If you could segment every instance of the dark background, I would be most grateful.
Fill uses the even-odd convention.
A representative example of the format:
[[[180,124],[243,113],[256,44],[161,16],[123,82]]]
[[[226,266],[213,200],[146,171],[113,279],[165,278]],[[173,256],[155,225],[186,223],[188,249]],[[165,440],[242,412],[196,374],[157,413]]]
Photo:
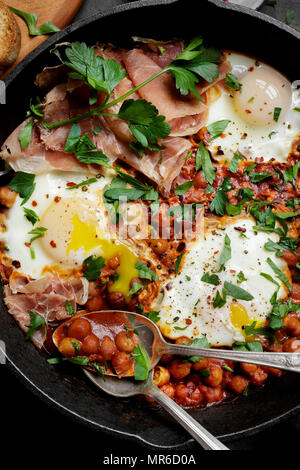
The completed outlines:
[[[184,448],[169,450],[160,450],[151,448],[137,442],[91,430],[82,425],[74,422],[48,406],[30,393],[18,380],[10,370],[8,365],[0,365],[1,380],[0,393],[0,417],[1,429],[0,448],[1,464],[7,457],[7,465],[11,466],[16,460],[22,461],[24,465],[30,465],[42,467],[46,464],[52,466],[59,462],[59,468],[76,466],[76,470],[81,467],[83,457],[87,468],[87,462],[95,468],[100,467],[103,463],[103,457],[112,454],[116,456],[138,456],[147,463],[147,454],[180,454],[193,455],[198,465],[204,455],[198,445],[192,444]],[[297,447],[300,436],[300,414],[254,436],[227,443],[230,448],[236,450],[268,450],[268,454],[280,449],[288,450]],[[260,10],[284,22],[286,15],[293,10],[297,13],[291,26],[300,30],[300,0],[278,0],[275,7],[264,5]],[[108,8],[119,5],[126,2],[119,0],[85,0],[74,21],[93,15],[97,11],[103,11]],[[253,465],[258,460],[254,456]],[[278,52],[284,54],[284,48]]]

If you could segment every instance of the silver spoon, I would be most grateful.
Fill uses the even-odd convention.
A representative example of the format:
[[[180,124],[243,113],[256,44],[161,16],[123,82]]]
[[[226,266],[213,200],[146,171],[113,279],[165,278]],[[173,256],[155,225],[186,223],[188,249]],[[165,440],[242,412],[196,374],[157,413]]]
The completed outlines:
[[[105,376],[105,381],[100,377],[84,369],[84,371],[88,378],[98,387],[105,392],[116,397],[126,398],[136,395],[144,395],[150,397],[163,407],[205,450],[230,450],[210,433],[174,401],[170,398],[156,386],[153,384],[153,371],[151,371],[146,381],[139,382],[126,379],[120,379],[110,376]]]
[[[184,356],[197,356],[250,363],[292,371],[300,373],[300,353],[261,353],[215,349],[197,348],[189,346],[171,344],[165,341],[159,329],[156,324],[143,315],[122,311],[99,311],[81,315],[85,317],[89,317],[92,322],[96,319],[101,325],[101,315],[108,314],[113,318],[114,313],[123,315],[125,321],[130,323],[133,329],[137,330],[139,338],[147,351],[151,360],[150,369],[154,368],[163,354],[174,354]],[[170,413],[195,439],[205,450],[229,450],[213,436],[170,398],[153,384],[153,373],[149,374],[148,380],[140,382],[124,379],[119,379],[110,375],[106,377],[105,381],[100,377],[93,374],[87,370],[84,371],[90,380],[102,390],[116,397],[129,397],[137,394],[141,394],[149,396],[156,401]],[[63,323],[54,333],[53,337],[54,343],[58,346],[59,329],[63,328]]]

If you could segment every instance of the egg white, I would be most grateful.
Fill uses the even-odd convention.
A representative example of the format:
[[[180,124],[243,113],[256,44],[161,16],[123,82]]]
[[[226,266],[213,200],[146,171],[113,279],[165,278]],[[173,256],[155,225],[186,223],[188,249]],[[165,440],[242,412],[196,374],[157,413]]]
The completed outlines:
[[[53,171],[35,177],[36,186],[34,191],[29,200],[22,206],[23,201],[18,195],[12,208],[7,212],[6,221],[6,231],[2,235],[2,239],[9,250],[8,254],[11,258],[20,262],[19,272],[23,273],[34,278],[40,278],[45,267],[54,264],[60,265],[63,268],[70,268],[75,267],[70,255],[69,263],[62,259],[59,263],[55,251],[53,247],[53,256],[51,256],[51,247],[45,250],[45,242],[49,237],[49,232],[59,234],[63,229],[63,221],[53,219],[46,228],[48,229],[44,237],[35,240],[32,244],[35,253],[35,257],[33,260],[29,249],[25,244],[34,236],[27,233],[33,229],[42,225],[43,217],[50,205],[55,205],[59,206],[63,201],[72,199],[76,201],[79,213],[81,207],[85,207],[82,203],[88,203],[95,206],[94,216],[96,221],[98,219],[106,222],[106,216],[98,201],[99,199],[98,194],[111,179],[110,177],[103,177],[98,179],[97,182],[87,186],[88,191],[82,191],[82,187],[74,189],[67,189],[67,183],[72,182],[77,184],[82,182],[91,177],[91,175],[68,172]],[[40,220],[33,226],[29,220],[25,217],[23,207],[33,210],[39,216]],[[82,259],[84,253],[78,256],[78,264]],[[61,199],[56,204],[54,200],[57,197]],[[81,214],[83,220],[85,214]]]
[[[281,101],[275,100],[275,104],[269,104],[270,112],[264,124],[257,125],[246,121],[237,108],[234,96],[239,99],[239,91],[235,92],[223,88],[220,98],[210,105],[207,126],[219,120],[227,120],[231,121],[225,130],[224,135],[212,141],[209,145],[209,149],[216,160],[231,160],[234,154],[238,149],[248,160],[263,157],[266,162],[273,158],[280,162],[286,162],[291,151],[292,144],[300,130],[300,113],[293,109],[299,106],[299,91],[283,76],[273,68],[265,64],[257,63],[254,59],[235,53],[228,53],[228,59],[232,66],[232,72],[240,81],[244,77],[250,78],[255,76],[256,70],[263,68],[268,74],[270,81],[268,81],[268,93],[282,93]],[[246,94],[250,101],[247,106],[259,116],[259,110],[263,108],[265,104],[263,100],[257,99],[255,86],[252,91],[248,83],[247,88],[243,87],[241,92]],[[273,118],[273,111],[279,102],[282,111],[276,123]],[[277,85],[282,81],[282,89]],[[272,87],[272,79],[276,86]],[[254,71],[249,71],[252,67]],[[219,155],[221,150],[223,154]]]
[[[180,273],[171,280],[166,281],[162,286],[159,298],[154,303],[153,308],[160,311],[160,320],[158,324],[164,335],[172,339],[184,336],[195,338],[206,335],[211,344],[218,346],[224,345],[229,346],[235,341],[245,341],[242,327],[256,321],[260,324],[264,322],[271,310],[270,298],[278,287],[260,275],[261,272],[268,274],[281,285],[278,294],[278,298],[284,298],[287,294],[286,289],[278,279],[266,261],[269,256],[284,273],[288,272],[287,265],[283,259],[276,257],[274,253],[266,250],[264,246],[269,237],[276,242],[279,237],[275,234],[267,234],[263,232],[257,232],[253,230],[254,221],[249,218],[233,219],[228,223],[228,217],[221,228],[211,227],[206,230],[204,236],[193,243],[184,260]],[[253,300],[249,301],[240,300],[236,301],[228,295],[226,304],[220,308],[214,308],[213,303],[218,290],[221,295],[225,280],[238,286],[254,296]],[[226,234],[230,237],[232,254],[231,258],[225,265],[224,270],[219,271],[220,266],[219,262]],[[204,273],[212,274],[216,273],[220,279],[220,285],[216,286],[200,281]],[[237,275],[242,272],[247,280],[239,284]],[[247,230],[244,235],[233,227],[240,227]],[[235,315],[231,316],[234,308]]]

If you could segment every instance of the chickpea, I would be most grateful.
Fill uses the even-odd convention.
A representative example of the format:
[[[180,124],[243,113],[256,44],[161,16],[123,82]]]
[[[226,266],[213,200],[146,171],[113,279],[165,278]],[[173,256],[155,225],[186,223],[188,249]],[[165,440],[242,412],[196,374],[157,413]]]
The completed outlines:
[[[244,377],[239,375],[234,375],[231,380],[228,384],[228,386],[234,393],[238,394],[242,394],[245,390],[248,385],[249,387],[249,380]]]
[[[194,187],[197,189],[203,189],[207,187],[207,182],[204,176],[203,176],[202,172],[198,172],[195,178],[194,179]]]
[[[209,377],[205,377],[204,380],[206,385],[213,387],[216,387],[220,385],[223,379],[223,372],[221,368],[217,366],[211,366],[209,369],[210,374]]]
[[[160,362],[161,362],[165,364],[170,362],[173,358],[174,356],[171,354],[165,354],[161,357]]]
[[[125,307],[126,303],[125,296],[120,292],[112,292],[108,294],[108,300],[112,308],[121,309]]]
[[[68,329],[68,336],[78,338],[76,339],[82,340],[92,332],[90,331],[92,331],[90,322],[87,319],[79,317],[73,321],[72,322]]]
[[[13,206],[17,196],[17,193],[6,186],[2,186],[4,187],[0,187],[0,204],[4,205],[5,207],[10,208]]]
[[[266,349],[271,352],[282,352],[282,344],[277,343],[273,342],[269,344]]]
[[[240,365],[243,372],[247,374],[248,375],[254,374],[256,371],[258,367],[257,365],[253,364],[245,363],[241,363]]]
[[[299,340],[295,338],[290,338],[286,340],[283,345],[283,351],[292,353],[300,351],[300,340]]]
[[[294,283],[292,284],[292,288],[291,297],[294,302],[295,300],[295,303],[299,303],[300,301],[300,284]]]
[[[298,261],[298,255],[289,250],[287,250],[283,252],[283,259],[285,260],[289,267],[295,267]]]
[[[154,251],[156,255],[160,256],[165,253],[166,253],[167,250],[169,245],[168,240],[164,239],[161,239],[157,240],[153,240],[151,243],[151,247],[153,251]]]
[[[66,337],[62,339],[62,340],[59,344],[58,348],[60,353],[64,356],[67,357],[72,357],[76,356],[81,347],[81,342],[76,339],[77,338],[70,337]],[[75,346],[78,345],[77,347]]]
[[[142,284],[141,280],[138,278],[132,278],[130,282],[130,288],[132,288],[134,283],[137,283]]]
[[[118,374],[124,374],[129,370],[131,363],[130,355],[123,351],[118,351],[112,358],[111,362],[117,373]]]
[[[160,387],[160,390],[166,394],[169,398],[173,399],[175,395],[175,388],[173,384],[169,383],[170,384],[162,385],[164,386]]]
[[[119,256],[115,255],[117,256],[111,257],[113,258],[108,259],[107,263],[108,267],[114,270],[116,270],[120,265],[120,260]]]
[[[187,345],[191,340],[187,337],[184,336],[180,337],[175,340],[175,344],[178,345]]]
[[[283,372],[282,370],[274,368],[266,367],[262,367],[262,368],[264,371],[265,372],[269,375],[276,377],[278,377],[282,376]]]
[[[191,392],[191,388],[187,387],[186,384],[177,384],[175,390],[175,395],[179,402],[183,404],[190,404],[188,403],[188,399],[189,397]]]
[[[156,386],[160,387],[169,383],[170,381],[170,372],[165,368],[161,366],[156,366],[154,372],[154,376],[153,381]]]
[[[292,336],[297,337],[295,336],[300,336],[300,321],[298,318],[291,316],[287,316],[283,321],[283,322],[286,327],[286,331]]]
[[[208,404],[219,402],[224,398],[224,392],[221,386],[215,387],[211,387],[203,385],[200,385],[199,388],[201,392],[204,396],[207,403]]]
[[[133,340],[130,336],[128,332],[124,331],[120,331],[116,336],[115,339],[115,343],[119,351],[130,352],[134,350],[135,345]]]
[[[96,354],[98,350],[99,346],[99,339],[96,335],[92,334],[91,334],[84,339],[82,343],[81,350],[80,350],[82,354],[89,356],[92,354]]]
[[[268,376],[268,375],[262,368],[258,367],[256,371],[250,377],[251,382],[256,386],[261,386],[267,380]]]
[[[91,297],[87,302],[86,305],[87,310],[90,311],[97,311],[103,309],[104,303],[102,297],[98,295],[98,296]]]
[[[192,366],[195,371],[199,371],[208,369],[209,365],[209,359],[207,358],[203,358],[198,361],[193,363],[193,365]]]
[[[111,360],[114,355],[116,354],[117,350],[117,348],[113,340],[108,336],[104,336],[104,337],[101,342],[100,347],[100,353],[103,357],[104,361],[107,360]]]
[[[174,379],[178,380],[183,379],[191,372],[192,364],[189,362],[184,362],[179,359],[174,359],[171,363],[169,367],[169,370]]]

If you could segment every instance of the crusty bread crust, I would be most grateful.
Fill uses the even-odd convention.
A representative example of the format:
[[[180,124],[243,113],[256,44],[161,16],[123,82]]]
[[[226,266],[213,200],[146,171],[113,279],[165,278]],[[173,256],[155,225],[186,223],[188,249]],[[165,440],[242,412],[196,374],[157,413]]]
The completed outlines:
[[[0,3],[0,72],[14,63],[18,55],[20,50],[21,40],[21,35],[19,27],[12,12],[9,9],[1,0]]]

